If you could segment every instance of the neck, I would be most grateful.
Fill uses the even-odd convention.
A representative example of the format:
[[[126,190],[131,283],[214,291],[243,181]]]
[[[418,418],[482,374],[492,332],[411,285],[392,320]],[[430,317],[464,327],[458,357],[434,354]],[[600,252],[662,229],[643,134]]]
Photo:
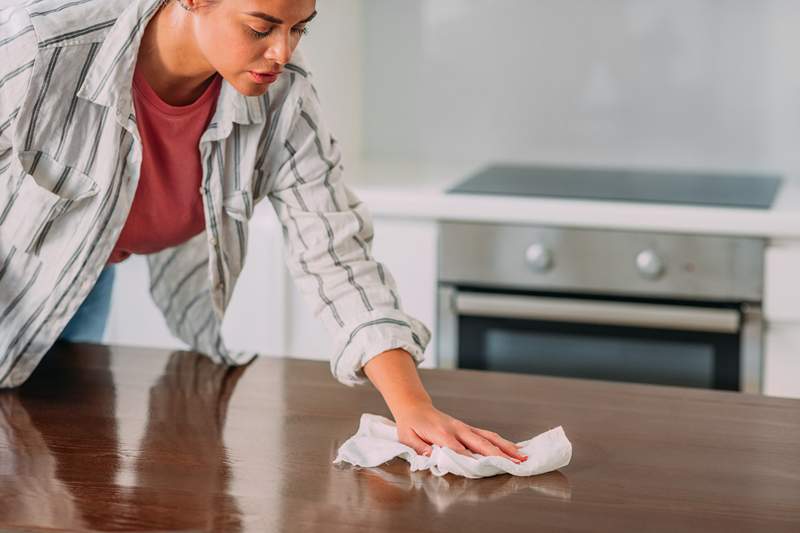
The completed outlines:
[[[168,2],[150,21],[143,36],[137,58],[137,65],[141,73],[160,98],[168,104],[177,106],[190,104],[200,96],[212,80],[215,70],[206,60],[198,47],[191,27],[193,15],[180,8],[176,2]]]

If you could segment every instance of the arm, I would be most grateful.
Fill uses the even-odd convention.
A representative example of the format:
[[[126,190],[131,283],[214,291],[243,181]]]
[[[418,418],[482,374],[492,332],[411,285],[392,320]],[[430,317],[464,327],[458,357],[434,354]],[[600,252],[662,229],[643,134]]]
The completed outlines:
[[[298,287],[333,337],[335,347],[330,370],[340,382],[352,386],[370,380],[382,394],[397,422],[399,439],[420,453],[427,453],[431,444],[446,446],[465,455],[469,449],[485,455],[511,455],[519,458],[515,445],[491,432],[469,426],[441,412],[434,407],[416,371],[430,338],[430,332],[426,326],[403,311],[392,274],[371,256],[373,229],[369,212],[342,180],[341,154],[336,141],[325,127],[316,93],[308,77],[297,78],[282,114],[295,117],[266,155],[265,175],[274,177],[267,192],[283,227],[287,266]]]
[[[424,359],[424,351],[430,340],[430,332],[424,324],[403,311],[395,282],[390,272],[372,256],[373,225],[369,211],[344,181],[339,145],[326,127],[315,91],[309,79],[300,74],[295,74],[294,82],[283,109],[273,109],[271,116],[293,119],[273,137],[270,150],[264,157],[265,167],[261,174],[271,177],[267,184],[267,194],[283,227],[285,256],[287,267],[296,285],[310,306],[314,315],[322,321],[332,338],[334,346],[331,362],[332,375],[342,383],[351,386],[369,382],[363,371],[364,364],[379,353],[400,348],[411,354],[416,365]],[[272,102],[278,102],[281,95],[273,95]]]

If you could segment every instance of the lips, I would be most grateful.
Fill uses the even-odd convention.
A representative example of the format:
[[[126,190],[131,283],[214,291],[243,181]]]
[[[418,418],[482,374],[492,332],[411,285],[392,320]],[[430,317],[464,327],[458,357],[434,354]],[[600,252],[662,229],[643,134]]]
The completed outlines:
[[[273,82],[277,79],[279,72],[267,72],[261,73],[257,71],[249,71],[251,78],[257,83],[261,84],[265,84]]]

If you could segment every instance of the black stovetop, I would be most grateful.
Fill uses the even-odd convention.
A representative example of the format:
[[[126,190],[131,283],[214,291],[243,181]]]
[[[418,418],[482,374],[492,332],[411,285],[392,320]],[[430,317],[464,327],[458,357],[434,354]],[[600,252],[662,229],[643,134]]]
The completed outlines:
[[[779,177],[744,174],[731,174],[603,169],[545,166],[491,165],[453,187],[446,192],[459,193],[523,196],[633,202],[676,204],[761,209],[770,209],[782,182]]]

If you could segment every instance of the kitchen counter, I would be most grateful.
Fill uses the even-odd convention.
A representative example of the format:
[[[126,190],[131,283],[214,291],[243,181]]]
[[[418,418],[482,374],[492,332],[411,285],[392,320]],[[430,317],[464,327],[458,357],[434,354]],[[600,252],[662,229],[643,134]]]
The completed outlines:
[[[490,428],[516,441],[562,424],[574,447],[573,462],[561,471],[527,479],[502,476],[477,480],[410,472],[400,458],[374,470],[331,465],[337,449],[356,429],[362,411],[389,415],[379,395],[371,386],[348,388],[334,381],[325,362],[263,358],[244,368],[224,368],[197,354],[146,349],[62,344],[54,347],[28,382],[19,389],[0,393],[0,530],[275,531],[552,531],[798,531],[800,527],[800,402],[722,392],[466,371],[421,370],[422,378],[439,408],[474,425]]]
[[[776,239],[800,239],[800,179],[792,178],[785,181],[773,207],[768,210],[761,210],[582,200],[459,194],[445,194],[445,190],[480,169],[484,165],[467,163],[447,164],[412,163],[383,160],[364,160],[345,167],[345,178],[375,216],[433,220],[450,220],[571,227],[603,228],[624,230],[719,235],[749,236]]]

